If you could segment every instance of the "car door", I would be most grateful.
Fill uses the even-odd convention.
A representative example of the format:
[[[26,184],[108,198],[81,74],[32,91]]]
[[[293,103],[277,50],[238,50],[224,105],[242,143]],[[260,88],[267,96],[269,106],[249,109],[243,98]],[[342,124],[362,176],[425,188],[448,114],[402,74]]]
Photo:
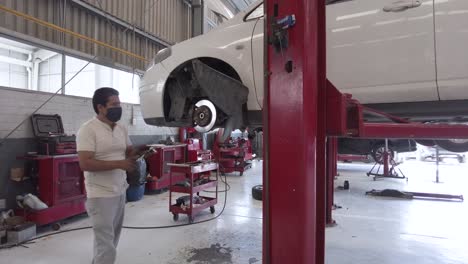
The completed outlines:
[[[436,81],[433,18],[433,0],[327,0],[327,76],[338,89],[346,93],[350,93],[363,103],[384,103],[426,101],[438,100]]]
[[[453,100],[468,99],[468,0],[435,0],[435,12],[436,16],[435,20],[436,36],[437,72],[437,77],[441,100]]]

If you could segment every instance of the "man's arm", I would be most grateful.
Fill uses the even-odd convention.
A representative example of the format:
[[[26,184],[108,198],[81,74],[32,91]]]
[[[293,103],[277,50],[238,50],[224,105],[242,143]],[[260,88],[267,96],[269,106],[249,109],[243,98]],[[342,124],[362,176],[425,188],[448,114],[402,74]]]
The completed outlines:
[[[135,160],[130,158],[123,160],[109,161],[95,160],[95,153],[91,151],[79,151],[78,153],[80,168],[84,171],[88,171],[92,172],[99,171],[105,171],[109,170],[120,169],[128,171],[131,171],[135,169]]]
[[[128,145],[126,151],[126,157],[129,158],[137,158],[143,154],[145,153],[145,151],[149,150],[149,147],[145,145],[136,146],[130,145]]]

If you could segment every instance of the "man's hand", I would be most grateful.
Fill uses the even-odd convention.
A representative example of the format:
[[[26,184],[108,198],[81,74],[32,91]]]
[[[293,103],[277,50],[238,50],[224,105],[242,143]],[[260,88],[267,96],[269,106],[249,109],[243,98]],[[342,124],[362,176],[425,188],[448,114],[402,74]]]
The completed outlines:
[[[127,158],[127,159],[119,161],[119,168],[126,171],[131,172],[135,170],[136,168],[136,160],[133,158]]]
[[[150,147],[146,145],[141,145],[139,146],[131,146],[127,147],[126,153],[127,157],[131,157],[140,156],[146,151],[150,149]]]

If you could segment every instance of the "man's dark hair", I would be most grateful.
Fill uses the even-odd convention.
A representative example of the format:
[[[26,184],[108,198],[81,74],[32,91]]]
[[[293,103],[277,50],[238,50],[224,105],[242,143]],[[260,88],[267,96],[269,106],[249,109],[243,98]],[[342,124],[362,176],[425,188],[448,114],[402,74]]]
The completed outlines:
[[[106,106],[107,103],[109,99],[109,97],[114,96],[119,96],[119,92],[116,90],[112,88],[108,87],[103,87],[98,89],[94,92],[94,94],[92,100],[94,110],[98,115],[98,107],[96,106],[101,105]]]

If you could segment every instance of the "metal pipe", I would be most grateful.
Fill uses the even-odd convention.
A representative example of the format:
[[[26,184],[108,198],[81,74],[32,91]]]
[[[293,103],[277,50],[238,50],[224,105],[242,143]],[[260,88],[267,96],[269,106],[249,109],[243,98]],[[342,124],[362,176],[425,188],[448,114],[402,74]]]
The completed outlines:
[[[439,148],[438,146],[434,147],[436,148],[436,183],[439,183]]]
[[[464,199],[463,195],[442,194],[438,193],[432,193],[414,192],[403,192],[409,194],[415,197],[435,198],[442,199],[459,199],[463,201],[464,201]]]
[[[0,61],[11,64],[18,65],[26,67],[32,67],[32,63],[24,60],[21,60],[10,57],[0,55]]]
[[[37,58],[33,61],[32,74],[32,87],[31,85],[32,90],[34,90],[38,91],[39,89],[39,72],[40,62],[42,62],[43,61]],[[50,63],[49,66],[50,68]]]
[[[32,71],[31,67],[26,67],[26,68],[28,75],[28,84],[27,89],[30,90],[32,89]],[[31,51],[29,54],[28,52],[28,57],[27,61],[31,63],[33,58]],[[34,68],[34,64],[32,64],[33,66]]]
[[[434,124],[420,124],[412,123],[408,124],[394,123],[364,123],[359,135],[361,138],[401,138],[409,139],[407,138],[426,139],[464,139],[468,138],[467,130],[468,126],[464,125]]]
[[[337,138],[328,137],[327,140],[327,162],[326,167],[327,165],[326,172],[327,183],[326,200],[327,201],[326,208],[326,225],[332,225],[336,222],[333,220],[332,213],[334,201],[334,181],[336,174],[336,167],[338,154],[337,153]]]
[[[61,54],[61,69],[62,67],[61,74],[61,87],[63,87],[62,92],[62,94],[66,94],[66,88],[67,88],[65,84],[66,84],[66,58],[65,54]]]

